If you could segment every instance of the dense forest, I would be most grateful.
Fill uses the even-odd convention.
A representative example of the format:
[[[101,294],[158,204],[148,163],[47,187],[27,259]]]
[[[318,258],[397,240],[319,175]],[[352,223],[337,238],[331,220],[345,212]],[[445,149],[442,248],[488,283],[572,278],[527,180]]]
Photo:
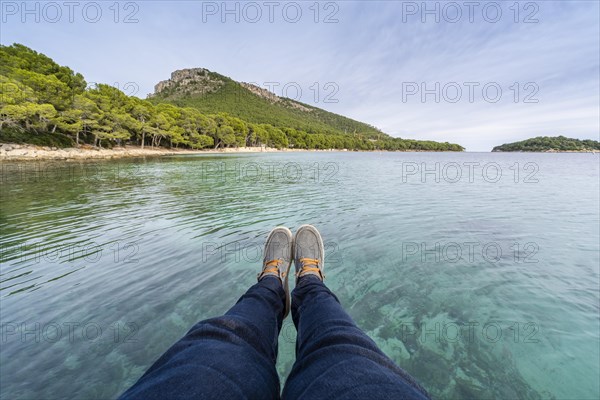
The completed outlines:
[[[556,137],[538,137],[494,147],[493,152],[535,152],[558,151],[600,151],[600,142],[592,140],[585,140],[573,139],[562,136]]]
[[[47,146],[68,147],[85,144],[107,148],[129,144],[144,146],[200,149],[253,146],[263,146],[279,148],[315,149],[457,151],[465,150],[456,144],[392,138],[382,133],[375,140],[372,127],[364,132],[336,133],[337,127],[325,120],[318,124],[299,126],[297,117],[289,118],[284,114],[269,117],[275,124],[249,121],[222,111],[229,109],[217,103],[210,110],[205,104],[200,107],[189,104],[178,105],[156,98],[145,100],[128,96],[118,89],[102,83],[89,88],[82,75],[56,63],[48,57],[20,44],[0,47],[0,143],[28,143]],[[245,106],[237,104],[247,113],[256,113],[258,120],[266,117],[255,102]],[[326,118],[336,115],[315,108]]]

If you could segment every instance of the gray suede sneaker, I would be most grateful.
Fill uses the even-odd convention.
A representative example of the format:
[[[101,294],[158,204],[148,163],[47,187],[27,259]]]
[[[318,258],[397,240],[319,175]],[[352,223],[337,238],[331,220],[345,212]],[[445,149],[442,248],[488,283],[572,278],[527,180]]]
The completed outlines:
[[[278,278],[282,283],[286,296],[284,318],[289,314],[291,301],[288,281],[288,277],[292,259],[292,253],[293,239],[292,232],[286,227],[277,227],[271,231],[267,238],[264,249],[264,254],[262,271],[257,276],[258,281],[267,276],[273,276]]]
[[[297,231],[294,238],[294,261],[296,272],[296,283],[300,277],[308,275],[314,275],[323,281],[325,277],[324,272],[324,260],[325,254],[323,241],[319,232],[313,225],[302,225]]]

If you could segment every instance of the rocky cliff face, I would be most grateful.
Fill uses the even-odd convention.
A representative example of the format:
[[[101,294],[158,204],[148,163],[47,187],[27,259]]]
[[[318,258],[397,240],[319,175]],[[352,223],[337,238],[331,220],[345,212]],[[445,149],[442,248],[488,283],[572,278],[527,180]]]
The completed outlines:
[[[244,82],[240,82],[240,85],[254,94],[260,97],[264,98],[272,103],[282,103],[283,106],[295,108],[305,112],[311,112],[312,110],[308,108],[297,102],[284,98],[278,96],[268,90],[249,83]]]
[[[225,83],[216,77],[212,76],[209,70],[202,68],[193,68],[174,71],[171,75],[171,79],[159,82],[155,87],[154,95],[159,94],[168,94],[175,91],[189,95],[196,94],[204,94],[214,92],[224,85]]]
[[[281,98],[266,89],[258,87],[258,86],[248,83],[244,82],[240,82],[240,85],[246,89],[257,95],[266,99],[274,103],[280,102]]]
[[[149,97],[158,96],[168,99],[173,99],[186,96],[203,95],[216,92],[225,85],[227,78],[203,68],[194,68],[192,69],[184,69],[173,72],[169,80],[162,81],[155,85],[155,91]],[[247,90],[255,95],[267,100],[271,103],[280,105],[289,108],[294,108],[306,112],[312,112],[313,110],[295,101],[286,98],[280,97],[268,90],[252,84],[243,82],[237,82],[239,90]]]

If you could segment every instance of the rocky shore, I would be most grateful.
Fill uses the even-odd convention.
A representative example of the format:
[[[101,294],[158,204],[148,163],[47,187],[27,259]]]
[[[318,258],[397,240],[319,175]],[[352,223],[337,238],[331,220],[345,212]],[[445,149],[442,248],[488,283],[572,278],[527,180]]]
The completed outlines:
[[[173,149],[141,147],[130,146],[107,149],[96,148],[89,146],[84,146],[77,148],[67,148],[63,149],[54,147],[47,147],[19,144],[0,144],[0,160],[4,161],[49,160],[90,159],[110,159],[115,158],[161,156],[170,155],[238,153],[274,152],[281,151],[299,151],[297,150],[288,149],[280,150],[271,148],[259,147],[251,147],[231,148],[215,150],[201,150]]]

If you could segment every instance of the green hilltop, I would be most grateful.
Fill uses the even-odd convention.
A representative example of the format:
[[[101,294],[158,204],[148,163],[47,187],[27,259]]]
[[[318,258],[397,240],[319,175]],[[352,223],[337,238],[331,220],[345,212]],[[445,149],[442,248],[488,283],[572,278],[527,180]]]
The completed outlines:
[[[64,147],[85,144],[101,147],[109,147],[131,144],[142,146],[188,148],[198,149],[255,146],[264,146],[278,148],[413,151],[464,151],[462,147],[456,144],[411,140],[390,137],[372,126],[289,99],[279,97],[258,87],[234,81],[219,74],[203,69],[175,71],[169,81],[160,82],[156,87],[156,93],[145,100],[128,96],[118,89],[102,83],[89,88],[82,75],[23,45],[15,44],[11,46],[0,46],[0,142],[19,143]]]
[[[495,152],[581,152],[600,151],[600,142],[592,140],[582,140],[569,138],[562,136],[558,136],[556,137],[538,137],[494,147],[492,151]]]
[[[217,112],[224,112],[252,123],[264,123],[280,127],[287,127],[304,131],[311,134],[345,134],[350,133],[370,139],[385,138],[391,138],[373,126],[290,99],[278,96],[264,89],[251,84],[239,83],[227,77],[204,69],[197,68],[178,71],[174,72],[171,79],[158,84],[156,93],[149,98],[154,102],[168,102],[183,107],[193,107],[206,114]]]

